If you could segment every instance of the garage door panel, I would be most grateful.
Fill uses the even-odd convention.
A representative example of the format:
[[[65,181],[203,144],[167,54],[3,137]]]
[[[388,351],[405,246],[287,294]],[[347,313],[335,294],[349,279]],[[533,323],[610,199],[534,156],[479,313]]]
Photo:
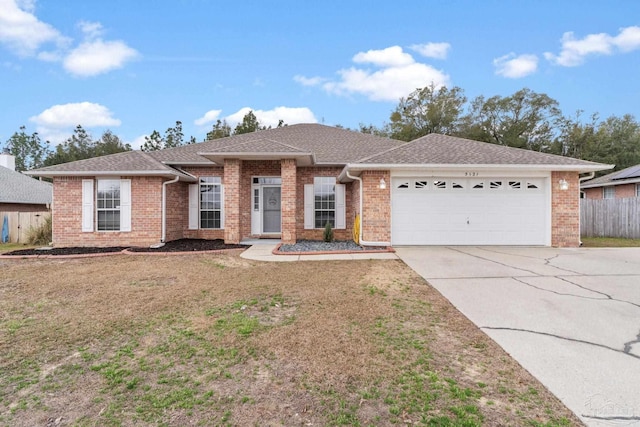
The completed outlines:
[[[542,178],[494,178],[472,179],[430,178],[416,178],[392,179],[392,244],[400,245],[546,245],[548,204]]]

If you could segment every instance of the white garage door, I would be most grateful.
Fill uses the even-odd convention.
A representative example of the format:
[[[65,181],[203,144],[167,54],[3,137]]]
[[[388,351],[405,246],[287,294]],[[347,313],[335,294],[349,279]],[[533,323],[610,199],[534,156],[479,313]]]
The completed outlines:
[[[392,244],[397,245],[547,245],[549,232],[548,220],[549,214],[549,201],[544,178],[438,178],[392,178]]]

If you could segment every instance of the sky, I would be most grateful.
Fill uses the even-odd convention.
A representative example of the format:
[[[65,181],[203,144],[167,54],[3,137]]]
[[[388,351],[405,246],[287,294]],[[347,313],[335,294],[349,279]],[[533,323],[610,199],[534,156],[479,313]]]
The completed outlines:
[[[0,0],[0,146],[22,126],[56,145],[69,137],[79,123],[97,140],[107,128],[137,149],[154,129],[162,132],[181,120],[185,136],[202,141],[217,119],[226,119],[233,127],[251,109],[264,125],[275,126],[281,118],[287,124],[315,122],[358,129],[359,124],[384,126],[400,98],[430,84],[461,87],[469,100],[479,96],[507,96],[525,87],[556,99],[567,116],[582,110],[585,118],[596,112],[603,118],[631,114],[640,120],[640,1],[542,0],[497,1],[493,0],[406,0],[401,2],[313,1],[262,1],[228,2],[209,0]]]

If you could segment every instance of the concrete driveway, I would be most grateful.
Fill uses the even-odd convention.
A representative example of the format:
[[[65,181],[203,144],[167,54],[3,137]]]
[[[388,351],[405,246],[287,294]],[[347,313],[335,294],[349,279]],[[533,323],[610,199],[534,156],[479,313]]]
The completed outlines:
[[[640,248],[590,249],[522,248],[508,247],[396,247],[398,256],[450,300],[458,309],[492,338],[558,397],[588,425],[596,426],[617,425],[640,425]]]

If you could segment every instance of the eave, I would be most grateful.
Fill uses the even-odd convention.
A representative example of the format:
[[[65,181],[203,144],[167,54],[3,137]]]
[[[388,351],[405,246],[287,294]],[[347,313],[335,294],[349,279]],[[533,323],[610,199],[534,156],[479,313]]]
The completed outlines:
[[[511,171],[521,172],[527,170],[540,172],[565,171],[584,173],[612,169],[615,165],[593,164],[580,165],[540,164],[374,164],[352,163],[346,165],[343,169],[338,178],[339,182],[347,182],[351,180],[346,176],[347,171],[353,175],[359,175],[362,171],[373,170],[407,171],[460,170],[489,170],[507,173]]]
[[[224,165],[224,161],[227,159],[252,160],[258,161],[263,160],[273,160],[294,159],[298,167],[307,166],[311,166],[316,164],[314,153],[286,152],[208,152],[198,152],[197,154],[219,165]]]

